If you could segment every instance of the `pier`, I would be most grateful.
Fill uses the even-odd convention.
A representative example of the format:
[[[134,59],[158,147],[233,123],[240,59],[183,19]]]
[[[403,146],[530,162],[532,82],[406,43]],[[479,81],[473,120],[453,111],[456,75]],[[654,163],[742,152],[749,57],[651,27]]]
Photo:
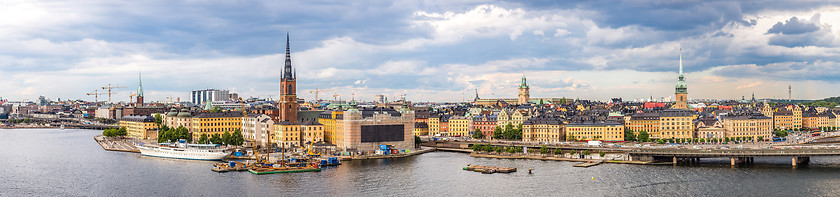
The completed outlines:
[[[110,151],[130,152],[135,153],[140,153],[140,152],[135,145],[134,142],[129,139],[125,139],[113,140],[101,135],[94,136],[94,140],[104,149]]]
[[[809,163],[810,157],[833,156],[840,156],[840,149],[820,149],[809,148],[805,149],[745,149],[723,150],[716,150],[706,149],[702,150],[680,149],[674,149],[634,150],[628,153],[631,160],[654,161],[670,161],[675,164],[682,163],[695,163],[699,162],[701,158],[729,158],[732,166],[740,164],[745,164],[752,163],[755,157],[787,157],[791,158],[791,164],[795,166]]]

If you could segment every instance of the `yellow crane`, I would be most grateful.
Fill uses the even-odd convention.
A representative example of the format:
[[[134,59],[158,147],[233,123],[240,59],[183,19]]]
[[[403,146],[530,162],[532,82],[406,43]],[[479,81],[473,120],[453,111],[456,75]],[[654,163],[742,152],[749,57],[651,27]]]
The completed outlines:
[[[137,96],[137,94],[133,92],[130,92],[130,98],[129,103],[134,101],[134,96]]]
[[[100,89],[107,90],[108,98],[109,98],[108,101],[109,103],[113,102],[111,100],[111,95],[112,89],[124,88],[128,88],[127,87],[123,87],[116,84],[107,84],[107,86],[100,87],[102,88]]]
[[[169,103],[180,102],[180,97],[166,97],[166,99],[167,99],[171,102]]]
[[[93,91],[95,92],[90,93],[86,93],[86,95],[94,95],[95,97],[95,103],[98,103],[98,95],[103,95],[107,93],[102,92],[104,93],[99,93],[97,88],[96,90]]]
[[[331,95],[334,97],[334,101],[338,101],[338,98],[342,95],[337,94],[333,94],[335,95]]]
[[[309,93],[315,93],[315,100],[316,102],[320,101],[318,96],[320,92],[334,91],[330,89],[326,90],[320,90],[317,88],[313,91],[309,91]]]

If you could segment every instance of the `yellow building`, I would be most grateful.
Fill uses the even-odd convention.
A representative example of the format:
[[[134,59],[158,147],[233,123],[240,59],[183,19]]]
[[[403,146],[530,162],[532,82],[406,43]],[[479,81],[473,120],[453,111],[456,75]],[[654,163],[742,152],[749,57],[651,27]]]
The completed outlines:
[[[277,122],[279,123],[274,124],[274,132],[275,140],[278,145],[279,146],[287,148],[296,148],[301,146],[301,127],[299,124],[295,124],[287,121]]]
[[[746,137],[757,141],[761,137],[765,140],[771,140],[773,133],[773,123],[772,119],[761,114],[745,114],[743,115],[733,115],[723,116],[720,118],[726,133],[726,137]]]
[[[637,113],[630,116],[629,123],[629,129],[633,132],[635,136],[638,136],[641,131],[644,131],[648,133],[649,138],[656,139],[661,137],[659,132],[660,124],[660,118],[659,113],[653,112],[647,113]]]
[[[429,135],[429,128],[428,123],[424,122],[416,122],[415,124],[414,131],[414,135],[417,136],[425,136]]]
[[[814,112],[815,111],[809,111],[805,113],[804,114],[802,118],[802,127],[806,128],[815,129],[832,126],[829,122],[829,118],[827,114]]]
[[[802,115],[803,111],[801,107],[797,105],[789,105],[785,107],[787,108],[786,109],[792,112],[793,118],[793,128],[801,128],[803,127],[802,122]]]
[[[497,127],[505,128],[508,124],[510,124],[515,128],[518,126],[523,124],[526,119],[530,118],[530,113],[526,110],[514,110],[510,111],[506,110],[502,110],[497,117]]]
[[[435,136],[439,134],[440,134],[440,118],[442,118],[438,115],[432,115],[428,120],[428,135]]]
[[[785,109],[781,108],[783,109],[776,109],[773,114],[774,128],[785,130],[793,129],[799,127],[794,127],[794,118],[793,113],[789,110]]]
[[[138,139],[143,139],[150,140],[157,139],[157,136],[160,125],[155,122],[155,118],[148,116],[125,116],[120,119],[119,123],[120,127],[125,127],[127,132],[127,137]]]
[[[304,147],[311,143],[317,143],[324,142],[325,130],[325,126],[317,122],[310,121],[299,123],[295,123],[285,121],[274,124],[274,130],[275,142],[280,146],[288,148],[293,148]]]
[[[595,140],[610,141],[624,141],[624,127],[621,123],[610,121],[605,122],[576,122],[567,124],[565,128],[566,132],[566,138],[570,140],[581,141]]]
[[[215,134],[221,135],[226,132],[232,133],[238,129],[242,128],[242,112],[219,112],[217,113],[200,113],[192,117],[192,128],[188,128],[192,135],[194,140],[198,140],[201,134],[207,134],[207,136],[211,136]]]
[[[549,142],[553,143],[565,141],[565,127],[562,121],[558,118],[546,116],[547,117],[537,117],[531,118],[527,120],[523,123],[522,139],[526,142]]]
[[[693,124],[693,112],[688,110],[668,109],[660,112],[659,129],[659,139],[683,139],[694,138],[695,134]]]
[[[470,131],[470,120],[472,119],[465,116],[452,116],[449,120],[449,136],[472,136],[469,134],[473,131]]]
[[[324,129],[324,141],[336,145],[344,142],[344,121],[343,119],[344,111],[326,111],[320,114],[318,122],[323,125]]]

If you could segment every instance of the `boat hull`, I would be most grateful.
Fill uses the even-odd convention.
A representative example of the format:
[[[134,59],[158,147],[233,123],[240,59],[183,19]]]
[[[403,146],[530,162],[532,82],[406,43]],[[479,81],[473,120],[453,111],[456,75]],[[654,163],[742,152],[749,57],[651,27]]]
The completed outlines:
[[[256,171],[253,169],[249,169],[249,171],[253,174],[259,175],[266,174],[285,173],[289,173],[308,172],[317,172],[321,171],[321,168],[312,167],[308,167],[306,168],[295,169],[281,170],[276,170],[260,171]]]
[[[141,153],[141,155],[148,156],[166,158],[182,159],[191,160],[199,160],[214,161],[223,160],[230,153],[222,152],[203,152],[184,150],[180,151],[172,150],[166,150],[151,148],[149,147],[137,146]]]

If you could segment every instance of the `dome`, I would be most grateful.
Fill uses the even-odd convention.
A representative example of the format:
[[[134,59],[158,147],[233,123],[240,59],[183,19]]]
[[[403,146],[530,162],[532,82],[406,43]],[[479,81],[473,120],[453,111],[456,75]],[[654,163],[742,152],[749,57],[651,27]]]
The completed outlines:
[[[169,111],[171,112],[166,113],[166,116],[171,117],[177,116],[177,112],[175,108],[173,108]]]
[[[186,109],[182,109],[181,112],[180,111],[177,115],[177,117],[191,117],[191,115]]]

